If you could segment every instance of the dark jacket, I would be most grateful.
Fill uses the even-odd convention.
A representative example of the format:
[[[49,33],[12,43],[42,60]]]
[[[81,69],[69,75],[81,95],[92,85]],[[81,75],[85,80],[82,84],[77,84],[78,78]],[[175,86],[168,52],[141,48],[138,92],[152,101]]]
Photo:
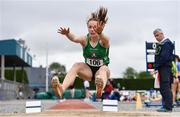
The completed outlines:
[[[161,67],[171,66],[171,62],[173,61],[174,55],[173,56],[174,45],[169,39],[165,39],[162,43],[158,44],[157,45],[155,53],[155,70],[157,70]]]

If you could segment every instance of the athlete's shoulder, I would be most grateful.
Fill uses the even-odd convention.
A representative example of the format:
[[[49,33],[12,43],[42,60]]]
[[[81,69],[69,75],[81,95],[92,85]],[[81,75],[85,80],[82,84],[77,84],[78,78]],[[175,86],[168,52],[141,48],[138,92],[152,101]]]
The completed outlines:
[[[81,45],[84,47],[85,47],[87,43],[87,38],[86,40],[87,36],[85,35],[79,37],[81,41]]]

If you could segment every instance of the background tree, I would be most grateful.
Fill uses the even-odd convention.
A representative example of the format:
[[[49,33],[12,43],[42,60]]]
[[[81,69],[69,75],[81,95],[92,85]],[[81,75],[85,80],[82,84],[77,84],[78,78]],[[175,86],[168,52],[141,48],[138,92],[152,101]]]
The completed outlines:
[[[123,78],[126,79],[136,79],[138,75],[137,71],[131,67],[128,67],[123,74]]]
[[[51,72],[52,71],[53,71],[59,74],[66,74],[66,67],[63,65],[57,62],[52,62],[54,63],[51,63],[49,67]]]
[[[138,73],[137,79],[153,79],[152,73],[151,75],[150,73],[145,71],[144,71],[142,71]]]

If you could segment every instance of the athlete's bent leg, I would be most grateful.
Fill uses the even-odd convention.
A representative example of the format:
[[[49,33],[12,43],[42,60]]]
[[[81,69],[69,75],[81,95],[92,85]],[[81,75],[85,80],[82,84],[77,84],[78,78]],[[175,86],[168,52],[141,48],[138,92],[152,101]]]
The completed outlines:
[[[65,77],[63,82],[61,86],[61,84],[59,85],[58,85],[61,90],[60,93],[61,93],[60,95],[62,96],[64,91],[71,85],[73,84],[77,75],[81,76],[79,77],[85,80],[91,80],[92,76],[92,73],[90,69],[85,63],[81,62],[79,63],[75,63]],[[57,89],[53,88],[55,92],[55,93],[57,92],[58,94],[57,88],[55,88]]]
[[[104,66],[101,66],[99,70],[97,72],[95,76],[95,80],[96,90],[96,94],[97,98],[100,98],[102,95],[102,93],[106,85],[107,81],[108,80],[110,76],[110,72],[108,67],[106,65],[102,65]]]

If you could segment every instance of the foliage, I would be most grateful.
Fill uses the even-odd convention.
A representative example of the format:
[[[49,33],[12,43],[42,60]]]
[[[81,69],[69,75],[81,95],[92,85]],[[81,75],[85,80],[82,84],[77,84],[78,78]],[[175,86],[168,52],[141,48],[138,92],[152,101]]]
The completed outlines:
[[[144,71],[142,71],[138,73],[137,79],[153,79],[152,73],[151,75],[150,73],[145,71]]]
[[[28,84],[29,83],[27,75],[27,73],[24,69],[23,71],[21,70],[16,70],[16,82],[18,82]],[[8,80],[14,81],[14,73],[13,72],[15,71],[11,70],[5,70],[5,78]]]
[[[154,79],[115,79],[116,83],[120,83],[122,89],[123,86],[125,89],[126,90],[149,90],[153,88],[154,88]]]
[[[126,79],[136,79],[138,74],[136,70],[131,67],[128,67],[123,74],[123,78]]]
[[[64,74],[66,73],[66,67],[63,65],[57,62],[54,62],[50,64],[49,68],[53,71],[57,73]]]

